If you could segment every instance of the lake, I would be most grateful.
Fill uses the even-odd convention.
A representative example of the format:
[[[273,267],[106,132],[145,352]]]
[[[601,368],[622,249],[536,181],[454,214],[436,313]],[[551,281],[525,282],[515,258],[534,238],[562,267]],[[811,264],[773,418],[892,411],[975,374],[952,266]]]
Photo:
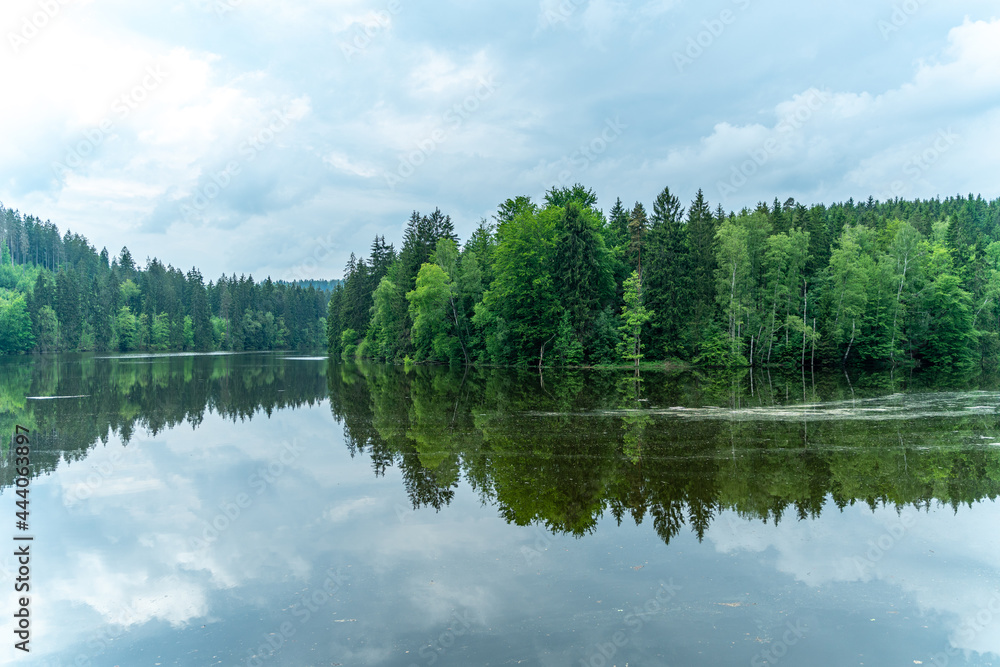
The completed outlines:
[[[0,359],[0,423],[7,444],[19,424],[31,431],[30,531],[16,530],[15,455],[6,443],[0,473],[5,539],[31,534],[30,654],[14,651],[17,595],[2,595],[2,661],[27,665],[382,666],[992,665],[1000,663],[1000,383],[997,378],[895,373],[659,372],[411,368],[330,363],[321,356],[262,353],[195,355],[67,355]],[[11,583],[19,569],[11,547],[0,556],[0,574]]]

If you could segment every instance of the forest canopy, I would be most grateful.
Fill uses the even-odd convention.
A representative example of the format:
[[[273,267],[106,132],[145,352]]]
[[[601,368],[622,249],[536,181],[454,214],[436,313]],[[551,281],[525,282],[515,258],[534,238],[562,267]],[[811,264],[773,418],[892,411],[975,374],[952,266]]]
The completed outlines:
[[[84,237],[67,231],[62,237],[56,225],[0,206],[0,353],[76,351],[179,351],[315,349],[325,348],[324,319],[331,284],[328,280],[305,284],[290,284],[267,279],[259,283],[250,276],[223,276],[207,285],[196,267],[185,273],[156,259],[147,260],[145,268],[138,267],[127,246],[113,259],[105,249],[98,253]]]
[[[687,207],[666,187],[647,209],[641,201],[628,208],[619,198],[607,214],[597,208],[597,194],[580,184],[549,189],[541,203],[524,196],[508,199],[462,243],[449,217],[441,212],[411,214],[398,252],[379,235],[365,258],[351,254],[342,282],[331,294],[326,318],[328,350],[334,357],[458,364],[566,366],[666,362],[726,366],[896,365],[901,363],[950,367],[996,366],[1000,348],[1000,200],[987,201],[978,196],[908,201],[900,199],[805,206],[791,198],[732,213],[710,205],[701,190]]]

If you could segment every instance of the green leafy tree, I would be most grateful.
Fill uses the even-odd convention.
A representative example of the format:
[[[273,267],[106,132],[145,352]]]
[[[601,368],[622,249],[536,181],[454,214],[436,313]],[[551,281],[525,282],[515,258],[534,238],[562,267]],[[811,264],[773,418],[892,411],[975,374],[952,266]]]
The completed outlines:
[[[0,289],[0,353],[13,354],[29,352],[35,344],[35,339],[32,329],[30,315],[23,295],[3,295]],[[2,244],[8,260],[9,254],[6,244]]]
[[[597,196],[592,189],[586,187],[581,184],[577,183],[570,187],[553,187],[545,194],[545,202],[547,207],[552,207],[565,208],[572,202],[584,209],[591,209],[596,212],[595,206],[597,202]]]
[[[169,342],[170,326],[169,319],[166,313],[160,313],[155,315],[151,323],[150,342],[150,346],[153,350],[162,351],[169,349]]]
[[[382,278],[373,296],[373,317],[370,330],[372,341],[373,354],[379,358],[389,360],[400,360],[409,348],[408,305],[405,295],[397,282],[397,275],[402,265],[394,264],[387,276]]]
[[[782,356],[791,356],[799,350],[796,332],[801,333],[801,329],[795,329],[788,324],[797,316],[799,323],[808,318],[808,295],[805,271],[808,259],[809,234],[799,229],[793,229],[768,237],[765,255],[765,285],[764,292],[765,308],[768,312],[766,316],[766,335],[758,343],[758,357],[770,363],[774,353],[776,359]]]
[[[830,328],[830,342],[834,346],[834,354],[841,355],[839,360],[842,364],[848,360],[852,347],[858,335],[868,298],[868,283],[874,270],[874,261],[869,251],[872,245],[870,230],[857,226],[844,227],[837,246],[831,254],[827,290],[828,304],[827,308],[828,318],[832,317]]]
[[[545,351],[555,337],[560,310],[552,272],[557,226],[563,214],[563,209],[550,207],[536,213],[525,211],[512,221],[498,226],[499,243],[494,253],[494,282],[484,294],[482,303],[476,307],[474,321],[483,333],[493,363],[525,362],[536,357],[540,366],[543,362]]]
[[[634,271],[624,285],[624,306],[622,310],[620,330],[622,338],[618,349],[621,359],[627,361],[633,361],[637,370],[640,362],[643,357],[642,348],[642,327],[649,322],[653,315],[643,304],[642,286],[638,271]]]
[[[926,298],[925,309],[929,316],[928,333],[922,352],[922,358],[932,364],[948,368],[964,368],[970,365],[973,359],[972,352],[973,335],[972,322],[972,305],[969,293],[961,288],[961,279],[954,274],[944,273],[936,277],[930,285]]]
[[[417,276],[416,289],[406,294],[413,323],[411,334],[417,361],[450,361],[454,352],[458,346],[457,341],[450,333],[448,311],[451,294],[451,280],[447,273],[437,264],[425,263]]]
[[[747,362],[743,354],[743,337],[751,305],[751,265],[748,247],[748,229],[733,219],[726,219],[717,231],[717,259],[716,280],[718,304],[726,319],[730,359],[729,363],[733,365],[741,365]]]
[[[139,342],[138,321],[128,305],[122,305],[116,317],[116,335],[118,342],[119,350],[125,352],[137,349]]]

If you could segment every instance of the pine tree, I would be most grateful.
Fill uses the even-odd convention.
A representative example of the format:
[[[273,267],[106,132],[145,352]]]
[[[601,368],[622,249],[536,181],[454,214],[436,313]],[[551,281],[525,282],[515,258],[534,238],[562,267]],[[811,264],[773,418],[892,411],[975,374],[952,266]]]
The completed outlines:
[[[55,311],[60,323],[61,343],[61,348],[68,351],[75,350],[79,345],[83,324],[80,290],[76,273],[73,269],[62,268],[56,276],[56,298]]]
[[[716,257],[715,248],[717,227],[721,220],[714,217],[701,189],[699,190],[689,209],[687,226],[690,263],[690,273],[693,305],[692,330],[697,334],[706,329],[715,311],[715,283]]]
[[[628,242],[629,238],[629,229],[630,213],[624,207],[620,198],[617,198],[615,203],[609,212],[608,229],[606,235],[606,239],[609,247],[614,247],[622,245]]]
[[[683,217],[683,209],[679,200],[665,187],[655,200],[648,234],[646,238],[647,260],[642,283],[646,294],[645,302],[656,315],[653,319],[649,336],[649,345],[654,351],[654,358],[662,356],[685,356],[687,347],[686,342],[691,315],[691,299],[677,299],[677,294],[688,294],[691,289],[690,274],[691,268],[688,233]]]
[[[630,242],[629,247],[629,256],[641,279],[642,271],[642,251],[649,225],[648,219],[644,207],[640,202],[636,202],[631,214],[628,226]]]
[[[603,307],[605,301],[611,298],[614,289],[607,251],[599,231],[599,222],[591,211],[584,209],[575,201],[569,201],[564,209],[558,225],[553,268],[553,276],[560,303],[569,314],[574,331],[581,337],[589,331],[592,320]]]

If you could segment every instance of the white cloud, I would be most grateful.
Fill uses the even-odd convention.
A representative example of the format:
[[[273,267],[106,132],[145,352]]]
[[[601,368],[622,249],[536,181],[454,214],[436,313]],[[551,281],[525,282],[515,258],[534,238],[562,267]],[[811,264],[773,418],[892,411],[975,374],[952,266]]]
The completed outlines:
[[[790,184],[805,180],[805,189],[796,184],[790,193],[801,200],[874,195],[880,198],[891,196],[923,197],[979,190],[988,192],[1000,174],[1000,165],[984,165],[986,172],[972,175],[962,165],[973,161],[981,164],[981,145],[996,132],[986,120],[995,117],[995,110],[982,107],[983,101],[1000,98],[1000,70],[993,65],[1000,60],[1000,21],[966,23],[950,31],[945,62],[918,65],[911,80],[877,95],[866,92],[836,92],[812,88],[777,103],[769,114],[770,121],[737,125],[722,121],[696,145],[673,149],[654,168],[665,176],[693,173],[714,176],[707,193],[731,206],[751,205],[757,200],[784,195]]]
[[[480,51],[474,54],[464,63],[459,63],[449,54],[425,47],[414,59],[418,64],[413,67],[410,74],[411,88],[415,95],[422,96],[428,95],[441,96],[467,95],[474,90],[484,81],[489,81],[495,70],[484,51]]]
[[[814,203],[883,193],[901,179],[906,197],[995,190],[1000,168],[980,148],[996,139],[998,22],[979,19],[993,9],[979,0],[925,8],[887,41],[879,38],[875,11],[859,2],[844,9],[815,8],[792,14],[756,3],[681,77],[671,55],[714,11],[673,0],[550,0],[498,10],[472,4],[421,10],[381,0],[311,0],[293,5],[244,0],[219,17],[200,0],[139,8],[121,0],[70,3],[21,50],[0,49],[0,66],[10,104],[0,105],[0,127],[15,128],[0,146],[0,202],[86,235],[98,248],[129,246],[139,257],[158,255],[169,264],[201,267],[206,275],[290,271],[315,237],[336,233],[343,243],[328,259],[330,275],[337,276],[350,251],[366,247],[376,232],[398,242],[398,228],[414,208],[442,207],[464,230],[508,196],[554,185],[574,150],[609,118],[619,115],[631,129],[587,168],[568,171],[609,201],[647,199],[668,184],[682,196],[703,187],[711,200],[735,208],[778,196]],[[190,221],[179,210],[207,189],[274,109],[291,108],[295,120]],[[906,161],[949,126],[964,139],[918,178],[903,173]],[[447,133],[412,176],[390,191],[383,178],[439,129]],[[737,191],[721,198],[718,183],[727,183],[770,138],[779,144]],[[151,65],[169,74],[122,118],[121,98],[141,86]],[[498,89],[456,125],[448,114],[493,76]],[[0,9],[0,27],[16,27],[37,8],[34,0],[15,0]],[[782,125],[817,90],[831,97],[800,126]],[[340,45],[371,31],[372,48],[347,59]],[[57,180],[52,163],[69,159],[78,146],[86,151],[69,175]],[[791,28],[810,16],[830,29],[807,35]],[[759,42],[763,26],[784,39]],[[113,127],[94,135],[105,118]],[[192,232],[207,243],[189,243]]]
[[[839,583],[879,581],[913,598],[923,614],[942,614],[952,645],[960,649],[1000,654],[1000,610],[1000,595],[985,585],[979,573],[1000,571],[1000,537],[983,537],[982,526],[998,522],[998,507],[988,502],[954,512],[950,506],[939,506],[928,512],[908,507],[897,513],[896,508],[879,508],[873,512],[863,505],[839,510],[829,502],[822,521],[783,521],[767,529],[754,522],[746,522],[727,512],[709,528],[705,538],[724,554],[745,551],[762,553],[773,549],[775,569],[810,587],[820,588]],[[991,623],[975,622],[992,604]],[[963,565],[945,568],[944,563],[959,563]]]

